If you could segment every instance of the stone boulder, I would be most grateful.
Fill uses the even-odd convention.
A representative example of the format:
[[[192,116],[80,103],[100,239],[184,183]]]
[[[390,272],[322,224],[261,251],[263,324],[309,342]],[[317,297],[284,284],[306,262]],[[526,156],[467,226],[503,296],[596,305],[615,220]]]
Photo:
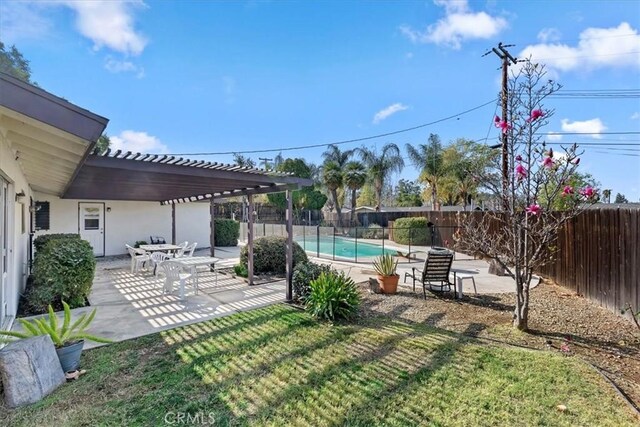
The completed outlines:
[[[0,351],[0,375],[4,388],[4,396],[7,406],[12,408],[37,402],[67,381],[66,380],[53,343],[48,334],[30,338],[18,340],[10,343]]]

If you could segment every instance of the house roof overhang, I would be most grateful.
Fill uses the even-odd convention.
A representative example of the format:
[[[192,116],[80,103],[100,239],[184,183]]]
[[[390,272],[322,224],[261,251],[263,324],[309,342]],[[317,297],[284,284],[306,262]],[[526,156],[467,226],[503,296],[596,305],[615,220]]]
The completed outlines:
[[[108,120],[41,89],[4,73],[0,73],[0,132],[12,151],[28,182],[34,190],[49,194],[62,195],[65,191],[68,184],[77,173],[85,158],[106,127]]]
[[[93,152],[87,158],[62,198],[101,200],[152,201],[168,204],[198,201],[214,198],[215,200],[244,195],[270,193],[297,189],[314,184],[312,180],[264,170],[217,163],[166,156],[116,151],[101,155]]]

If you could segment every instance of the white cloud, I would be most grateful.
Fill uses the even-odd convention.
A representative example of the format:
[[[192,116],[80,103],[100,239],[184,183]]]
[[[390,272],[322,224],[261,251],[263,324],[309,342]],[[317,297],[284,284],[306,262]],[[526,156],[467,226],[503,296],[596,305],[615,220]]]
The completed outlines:
[[[630,117],[631,120],[639,120],[640,118],[640,112],[634,112]]]
[[[168,147],[164,144],[156,137],[143,132],[130,130],[126,130],[121,132],[119,136],[110,136],[111,146],[112,151],[117,150],[146,153],[163,154],[168,152]]]
[[[118,60],[112,57],[108,56],[105,60],[105,64],[104,65],[107,70],[113,73],[130,72],[135,74],[137,78],[143,78],[145,75],[144,68],[137,65],[130,61],[124,61]]]
[[[462,42],[466,40],[491,38],[507,27],[507,21],[501,17],[494,17],[484,12],[471,12],[466,0],[434,0],[435,5],[445,7],[445,17],[430,25],[424,31],[416,30],[407,25],[400,26],[401,33],[415,43],[432,43],[447,46],[457,50],[461,48]]]
[[[562,36],[560,31],[558,29],[554,28],[544,28],[538,33],[537,37],[539,41],[543,43],[552,42],[559,40]]]
[[[640,36],[637,30],[633,28],[625,21],[616,27],[608,28],[588,28],[580,33],[578,45],[574,46],[556,43],[543,43],[527,46],[517,57],[522,58],[530,58],[534,61],[546,64],[551,70],[566,71],[581,69],[593,69],[605,67],[622,67],[629,66],[640,69]]]
[[[563,135],[552,132],[550,132],[546,135],[546,139],[551,142],[556,142],[562,140],[562,136]]]
[[[562,119],[561,124],[562,130],[566,132],[572,132],[590,134],[584,136],[589,136],[595,139],[599,139],[603,137],[599,134],[607,129],[607,128],[603,123],[600,118],[595,118],[589,120],[581,121],[577,121],[571,122],[567,119]]]
[[[395,103],[379,111],[374,115],[373,120],[373,124],[377,124],[382,121],[394,114],[401,111],[409,109],[409,107],[404,105],[400,103]]]
[[[128,55],[139,55],[144,49],[149,40],[134,28],[133,11],[135,7],[143,7],[144,3],[140,0],[132,1],[103,1],[99,0],[89,1],[77,1],[65,0],[61,3],[72,9],[77,13],[76,22],[77,29],[81,34],[94,42],[94,49],[98,50],[104,47]]]
[[[3,42],[9,45],[17,43],[23,40],[38,40],[46,37],[52,27],[52,23],[42,12],[42,4],[35,4],[26,2],[8,1],[0,1],[0,32]]]

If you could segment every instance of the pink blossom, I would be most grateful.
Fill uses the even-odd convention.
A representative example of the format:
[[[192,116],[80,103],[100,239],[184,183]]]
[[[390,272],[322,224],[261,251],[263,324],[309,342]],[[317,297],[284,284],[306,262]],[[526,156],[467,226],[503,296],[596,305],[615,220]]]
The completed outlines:
[[[572,187],[568,185],[566,185],[563,190],[562,195],[565,196],[569,196],[574,194],[574,191]]]
[[[521,155],[517,155],[515,158],[516,161],[522,161],[522,157]]]
[[[523,165],[519,163],[515,168],[516,178],[519,180],[521,180],[527,177],[527,170]]]
[[[587,198],[591,198],[595,196],[595,190],[590,186],[586,186],[586,187],[580,190],[580,194],[585,197]]]
[[[538,204],[534,203],[529,206],[526,209],[527,214],[536,215],[540,214],[541,212],[541,208]]]
[[[545,157],[542,163],[545,168],[549,169],[553,167],[554,163],[553,159],[550,157]]]
[[[508,122],[504,121],[499,121],[501,122],[496,122],[496,127],[500,128],[501,129],[503,134],[507,133],[510,128],[511,130],[511,126]]]
[[[531,114],[530,119],[529,117],[528,122],[532,122],[544,116],[546,114],[540,109],[536,109],[532,111]]]

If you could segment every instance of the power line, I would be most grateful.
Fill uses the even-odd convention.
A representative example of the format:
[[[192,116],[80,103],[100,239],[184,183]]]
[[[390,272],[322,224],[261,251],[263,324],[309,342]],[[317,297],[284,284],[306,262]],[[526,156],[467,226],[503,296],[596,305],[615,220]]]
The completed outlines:
[[[323,147],[331,145],[340,145],[370,140],[399,134],[408,132],[419,129],[439,123],[456,118],[474,111],[496,102],[496,98],[482,104],[459,113],[435,120],[431,122],[391,132],[353,139],[333,142],[298,146],[275,148],[255,150],[234,151],[220,152],[205,152],[183,153],[170,153],[165,155],[178,156],[195,156],[218,155],[245,154],[250,154],[271,152],[280,151],[289,151],[313,148]]]

